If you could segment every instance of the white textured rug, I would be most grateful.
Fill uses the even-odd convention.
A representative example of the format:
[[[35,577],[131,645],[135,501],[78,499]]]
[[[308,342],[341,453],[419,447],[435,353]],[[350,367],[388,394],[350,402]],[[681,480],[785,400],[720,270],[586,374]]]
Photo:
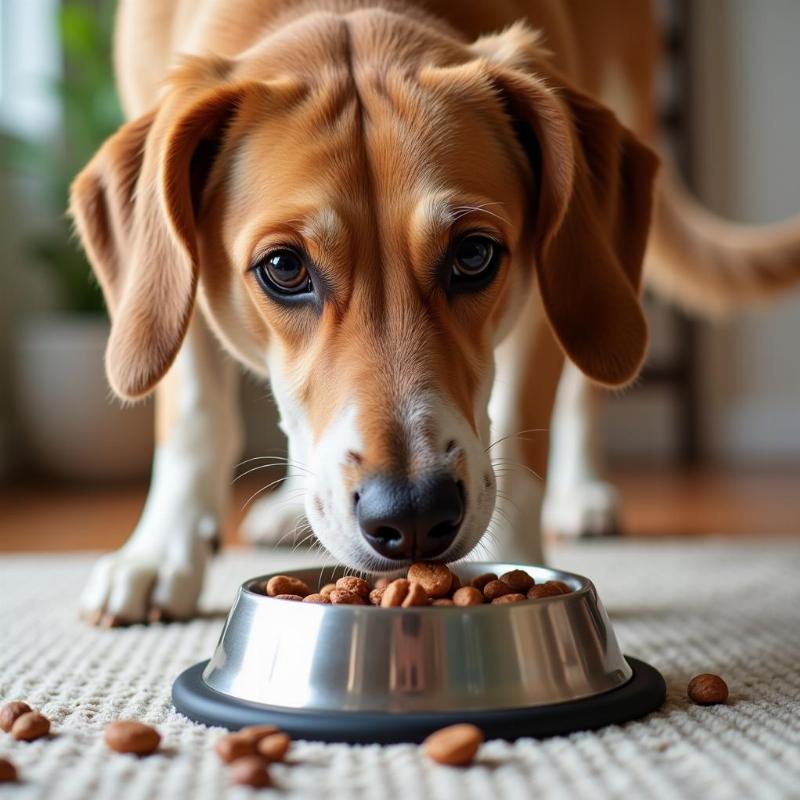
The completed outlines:
[[[573,800],[609,798],[800,798],[800,542],[640,542],[623,541],[564,545],[552,555],[553,564],[586,574],[596,582],[625,651],[657,666],[667,679],[669,694],[665,708],[642,721],[547,741],[489,742],[474,767],[462,770],[431,765],[410,745],[354,747],[297,742],[289,763],[272,769],[278,788],[267,796],[417,800],[423,798],[525,799],[554,797]],[[0,559],[0,700],[22,697],[52,718],[55,733],[49,740],[19,744],[0,731],[0,756],[11,758],[21,770],[25,782],[18,787],[0,786],[1,798],[57,798],[61,800],[248,797],[249,790],[228,788],[226,771],[210,748],[221,731],[193,725],[170,707],[170,684],[182,669],[211,654],[223,622],[218,616],[189,623],[108,631],[88,629],[77,620],[76,599],[93,559],[84,556],[8,557]],[[229,604],[240,579],[304,561],[307,555],[241,551],[226,553],[212,568],[205,604],[219,610]],[[161,753],[143,760],[109,753],[101,741],[104,723],[118,717],[135,717],[156,724],[165,736]],[[686,682],[693,674],[706,671],[721,673],[731,686],[731,703],[725,707],[695,708],[685,697]]]

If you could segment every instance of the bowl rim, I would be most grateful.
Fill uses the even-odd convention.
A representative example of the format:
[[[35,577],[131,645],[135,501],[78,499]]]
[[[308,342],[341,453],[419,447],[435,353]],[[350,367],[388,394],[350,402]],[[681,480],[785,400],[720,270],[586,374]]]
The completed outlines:
[[[367,610],[393,614],[415,612],[433,613],[438,612],[451,613],[455,611],[474,613],[485,613],[494,607],[492,603],[470,606],[433,606],[385,607],[368,604],[361,605],[309,603],[283,600],[282,603],[324,610],[362,611]],[[476,565],[495,566],[501,564],[522,570],[533,569],[543,569],[560,576],[555,580],[560,580],[564,577],[577,580],[580,586],[567,594],[534,599],[536,603],[562,602],[582,597],[595,588],[593,582],[583,575],[538,564],[515,564],[497,561],[498,562],[464,562],[464,565]],[[239,591],[258,602],[278,600],[276,598],[254,590],[252,586],[265,583],[271,578],[277,576],[297,577],[311,570],[333,571],[339,569],[339,565],[331,566],[311,565],[284,571],[255,576],[240,583]],[[530,608],[525,600],[517,603],[498,604],[511,611]],[[458,575],[458,566],[449,568]]]

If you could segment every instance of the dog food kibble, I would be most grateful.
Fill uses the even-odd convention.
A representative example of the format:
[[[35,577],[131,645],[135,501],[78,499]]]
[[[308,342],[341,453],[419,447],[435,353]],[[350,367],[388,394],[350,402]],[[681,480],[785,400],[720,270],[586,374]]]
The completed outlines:
[[[450,592],[452,583],[452,574],[445,564],[418,562],[410,566],[407,573],[408,580],[421,586],[429,597],[434,598],[444,597]]]
[[[482,592],[485,586],[489,583],[498,579],[498,576],[494,573],[485,573],[474,578],[470,581],[470,585]]]
[[[380,606],[382,598],[385,591],[386,586],[381,586],[373,589],[369,594],[368,599],[370,604],[373,605]]]
[[[242,735],[239,733],[232,733],[223,736],[216,741],[214,745],[214,750],[223,762],[227,763],[231,763],[244,757],[254,755],[257,742],[257,740],[247,735]]]
[[[237,759],[231,764],[230,777],[233,784],[255,788],[265,788],[271,786],[271,780],[266,766],[262,758],[256,755],[248,755]]]
[[[384,591],[381,601],[381,607],[394,607],[401,606],[409,590],[410,582],[405,579],[398,579],[391,582]]]
[[[488,604],[506,604],[572,593],[572,588],[561,580],[549,580],[539,584],[523,569],[510,570],[499,577],[494,573],[481,574],[462,586],[461,578],[442,563],[416,562],[409,567],[405,577],[392,579],[382,576],[372,584],[359,576],[347,575],[312,592],[304,581],[287,575],[272,576],[267,583],[266,592],[271,598],[309,603],[343,605],[368,605],[387,608],[432,606],[443,607],[465,607]]]
[[[335,585],[337,590],[348,591],[358,595],[363,599],[367,599],[369,595],[371,588],[368,582],[361,578],[354,576],[346,576],[339,579]]]
[[[412,581],[409,586],[408,592],[405,597],[402,603],[402,607],[421,606],[425,606],[429,604],[429,597],[423,586],[419,583]]]
[[[511,590],[506,583],[498,579],[488,582],[483,588],[483,594],[486,600],[490,602],[499,597],[511,593]]]
[[[508,586],[512,593],[526,594],[529,589],[534,585],[534,580],[524,570],[513,570],[500,576],[499,580],[503,582]]]
[[[321,593],[314,593],[306,596],[307,597],[302,598],[303,602],[311,603],[324,604],[330,604],[331,602],[328,595],[324,595]]]
[[[241,729],[234,734],[237,737],[247,739],[255,743],[257,743],[266,737],[280,732],[278,727],[274,725],[251,725]]]
[[[18,778],[17,770],[13,763],[0,757],[0,784],[17,782]]]
[[[289,736],[282,732],[276,732],[261,739],[257,745],[257,753],[265,760],[271,763],[283,761],[290,746],[291,740]]]
[[[475,757],[483,741],[483,735],[480,729],[470,724],[457,724],[439,730],[428,736],[423,743],[423,752],[434,761],[441,764],[451,766],[464,766],[470,764]]]
[[[0,710],[0,729],[6,732],[10,731],[15,721],[24,714],[32,711],[29,705],[22,701],[12,701],[5,704]]]
[[[458,589],[453,595],[453,603],[457,606],[468,606],[479,605],[484,602],[484,597],[482,592],[477,588],[473,586],[465,586]]]
[[[492,600],[492,604],[501,604],[521,602],[527,600],[526,595],[518,593],[510,593],[508,594],[502,595]]]
[[[687,692],[690,699],[695,703],[699,705],[706,705],[721,704],[727,702],[729,691],[727,685],[722,678],[713,674],[706,673],[695,676],[688,684]]]
[[[360,605],[366,605],[365,601],[358,593],[340,589],[334,589],[329,596],[330,602],[333,604]]]
[[[143,755],[152,754],[158,747],[162,737],[156,729],[146,724],[136,721],[117,721],[107,724],[104,733],[104,739],[107,746],[116,752]]]
[[[272,597],[276,597],[282,595],[297,595],[302,598],[311,593],[305,582],[297,578],[283,575],[280,575],[271,577],[266,585],[266,594]]]
[[[562,594],[562,589],[547,583],[532,586],[527,593],[527,599],[539,599],[549,597],[557,596]]]
[[[23,741],[32,741],[45,736],[50,732],[50,722],[45,716],[35,711],[31,711],[23,714],[16,719],[13,724],[11,730],[11,734],[15,739]]]

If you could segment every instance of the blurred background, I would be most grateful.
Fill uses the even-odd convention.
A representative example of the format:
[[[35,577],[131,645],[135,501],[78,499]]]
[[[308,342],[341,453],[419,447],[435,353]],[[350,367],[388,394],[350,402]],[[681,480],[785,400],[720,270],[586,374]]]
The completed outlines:
[[[143,503],[152,451],[152,402],[123,410],[111,397],[101,367],[107,328],[101,295],[72,236],[65,212],[68,182],[121,121],[109,62],[114,3],[109,0],[0,0],[0,550],[114,547],[130,532]],[[800,528],[800,297],[797,293],[766,308],[713,324],[647,300],[655,337],[649,363],[638,387],[610,398],[604,411],[603,429],[611,472],[623,493],[626,534],[798,534]],[[800,212],[800,2],[789,0],[665,0],[659,4],[668,49],[659,93],[665,129],[691,186],[710,208],[738,221],[768,222]],[[267,388],[245,377],[243,392],[250,455],[281,447]]]

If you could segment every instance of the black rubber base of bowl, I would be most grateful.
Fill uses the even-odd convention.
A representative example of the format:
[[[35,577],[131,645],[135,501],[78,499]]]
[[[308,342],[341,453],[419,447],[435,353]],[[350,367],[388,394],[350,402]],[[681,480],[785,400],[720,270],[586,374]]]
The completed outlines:
[[[220,726],[235,730],[251,724],[275,724],[293,738],[329,742],[374,743],[418,742],[438,728],[461,722],[471,722],[482,729],[487,739],[499,738],[509,740],[524,737],[540,738],[598,728],[639,718],[657,709],[663,704],[666,693],[665,682],[658,671],[644,662],[627,657],[634,674],[630,681],[617,689],[589,698],[545,706],[498,710],[429,713],[421,712],[396,713],[378,712],[317,712],[273,707],[235,699],[211,689],[201,678],[207,662],[201,662],[183,672],[173,684],[172,698],[176,709],[194,721],[213,726]]]

